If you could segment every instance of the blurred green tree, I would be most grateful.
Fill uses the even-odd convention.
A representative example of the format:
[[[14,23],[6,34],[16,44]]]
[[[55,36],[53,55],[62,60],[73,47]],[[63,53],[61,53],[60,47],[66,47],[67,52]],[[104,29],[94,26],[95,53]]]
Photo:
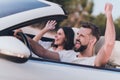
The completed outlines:
[[[65,10],[68,14],[68,18],[61,23],[61,26],[78,27],[80,27],[79,23],[81,22],[79,21],[85,21],[90,20],[89,17],[90,19],[92,15],[91,15],[93,11],[93,7],[94,5],[93,0],[49,0],[47,1],[51,1],[59,4],[63,6]]]
[[[94,19],[90,22],[92,22],[97,25],[100,29],[101,33],[101,35],[104,35],[105,31],[106,22],[106,18],[104,14],[103,15],[102,13],[94,17]]]

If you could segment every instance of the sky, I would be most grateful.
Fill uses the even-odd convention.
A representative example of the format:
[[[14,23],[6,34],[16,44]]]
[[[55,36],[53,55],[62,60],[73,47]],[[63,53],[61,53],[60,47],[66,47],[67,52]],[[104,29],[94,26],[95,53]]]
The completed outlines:
[[[93,15],[98,15],[100,13],[104,13],[104,7],[105,3],[109,2],[113,4],[113,18],[114,20],[118,18],[119,16],[120,18],[120,0],[93,0],[94,2],[94,9],[93,7],[94,11],[93,9]]]

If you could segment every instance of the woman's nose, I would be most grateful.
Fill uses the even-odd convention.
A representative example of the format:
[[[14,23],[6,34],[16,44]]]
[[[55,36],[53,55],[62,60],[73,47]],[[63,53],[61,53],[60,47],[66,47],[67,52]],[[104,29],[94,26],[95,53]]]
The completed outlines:
[[[55,38],[57,38],[57,35],[55,35]]]

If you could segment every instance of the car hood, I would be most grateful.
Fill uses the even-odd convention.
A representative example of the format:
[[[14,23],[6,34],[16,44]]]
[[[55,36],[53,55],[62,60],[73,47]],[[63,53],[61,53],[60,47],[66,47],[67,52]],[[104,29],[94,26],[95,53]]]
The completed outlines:
[[[19,28],[25,26],[29,24],[33,24],[34,22],[39,21],[43,19],[54,19],[62,20],[67,17],[66,16],[66,15],[64,11],[61,7],[60,5],[50,2],[43,0],[3,0],[5,1],[0,1],[0,8],[1,12],[0,13],[0,32],[8,30],[11,30]]]

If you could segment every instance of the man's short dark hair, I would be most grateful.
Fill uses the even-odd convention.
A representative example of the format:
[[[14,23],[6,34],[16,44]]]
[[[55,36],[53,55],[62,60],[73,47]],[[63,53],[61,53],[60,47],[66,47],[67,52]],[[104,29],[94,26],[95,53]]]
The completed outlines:
[[[96,37],[97,41],[99,40],[100,36],[100,32],[99,28],[95,25],[89,22],[80,22],[81,27],[86,28],[88,28],[92,30],[91,34]]]

